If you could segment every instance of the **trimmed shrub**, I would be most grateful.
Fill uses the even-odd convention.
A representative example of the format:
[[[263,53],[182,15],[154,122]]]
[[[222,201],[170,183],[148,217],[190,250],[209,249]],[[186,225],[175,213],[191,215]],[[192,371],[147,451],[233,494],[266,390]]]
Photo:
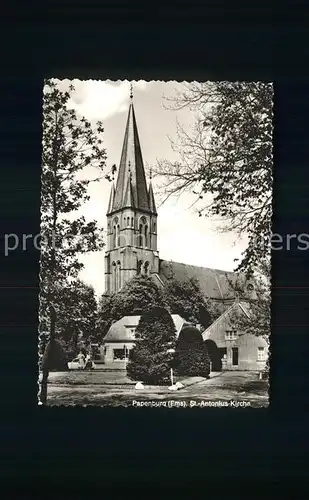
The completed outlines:
[[[202,336],[199,330],[192,326],[184,326],[180,333],[176,346],[176,350],[174,364],[177,374],[191,376],[200,376],[208,378],[210,373],[210,360],[207,348],[204,345]]]
[[[135,334],[136,343],[130,353],[130,358],[127,367],[127,373],[129,378],[149,384],[158,385],[168,384],[170,381],[170,370],[173,357],[173,353],[169,353],[168,350],[175,348],[176,336],[176,330],[172,318],[167,309],[160,307],[155,307],[141,315],[140,321]]]

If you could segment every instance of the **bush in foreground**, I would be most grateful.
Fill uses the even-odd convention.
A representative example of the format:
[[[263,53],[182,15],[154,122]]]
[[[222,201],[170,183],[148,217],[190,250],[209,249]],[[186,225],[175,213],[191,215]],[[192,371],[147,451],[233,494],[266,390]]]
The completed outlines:
[[[210,371],[210,358],[206,346],[204,345],[202,336],[198,329],[192,326],[184,326],[180,333],[176,346],[176,351],[174,364],[177,374],[181,375],[209,377]]]
[[[140,321],[135,333],[136,343],[131,352],[129,361],[127,367],[127,374],[130,379],[135,380],[154,385],[163,385],[170,383],[170,369],[173,358],[173,354],[168,352],[169,349],[174,349],[176,340],[176,330],[172,318],[167,309],[160,307],[154,307],[141,315]]]

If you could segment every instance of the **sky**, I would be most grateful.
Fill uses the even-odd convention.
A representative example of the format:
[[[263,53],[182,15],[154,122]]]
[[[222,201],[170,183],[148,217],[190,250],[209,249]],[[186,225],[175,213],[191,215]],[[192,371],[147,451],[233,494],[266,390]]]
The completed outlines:
[[[170,199],[161,206],[162,195],[158,194],[158,186],[155,178],[153,182],[158,212],[158,246],[160,258],[194,265],[232,271],[235,267],[234,258],[239,258],[245,247],[245,237],[240,240],[235,233],[223,233],[218,230],[218,220],[198,216],[194,208],[189,208],[195,200],[195,196],[189,192],[176,199]],[[176,153],[172,150],[170,140],[177,139],[177,121],[182,125],[185,131],[190,132],[194,119],[193,113],[186,108],[179,111],[167,109],[167,98],[175,95],[175,90],[183,88],[184,83],[170,82],[149,82],[139,81],[133,82],[134,104],[136,118],[147,180],[149,180],[149,168],[160,159],[173,160],[177,159]],[[130,99],[130,81],[99,81],[63,80],[57,83],[65,91],[72,82],[76,89],[68,105],[94,124],[98,120],[102,121],[104,129],[103,140],[107,155],[107,167],[119,164]],[[106,214],[111,185],[107,180],[101,180],[90,184],[88,193],[91,199],[78,211],[89,220],[96,219],[101,227],[106,227]],[[104,251],[83,255],[81,259],[85,266],[79,277],[85,282],[93,286],[98,297],[104,292]],[[85,171],[85,176],[93,174]]]

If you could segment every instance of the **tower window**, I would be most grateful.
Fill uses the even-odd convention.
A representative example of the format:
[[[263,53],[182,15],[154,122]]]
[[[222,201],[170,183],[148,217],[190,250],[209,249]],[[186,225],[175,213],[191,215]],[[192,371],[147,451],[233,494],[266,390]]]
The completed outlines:
[[[115,292],[117,291],[117,269],[116,264],[114,261],[112,264],[112,291]]]
[[[131,218],[131,226],[134,227],[134,220],[135,219]]]
[[[119,260],[117,263],[117,290],[118,292],[121,288],[122,283],[121,282],[121,264]]]
[[[143,245],[143,226],[144,225],[140,224],[139,229],[139,246],[142,247]]]
[[[120,244],[120,227],[121,226],[117,225],[117,245],[119,248]]]
[[[113,229],[113,248],[117,247],[116,246],[116,226],[114,226]]]
[[[149,263],[147,260],[144,265],[144,269],[146,277],[149,273]]]
[[[146,224],[145,229],[145,245],[147,248],[148,244],[147,246],[148,240],[148,227]]]
[[[131,226],[130,225],[130,217],[127,217],[127,227]]]
[[[156,222],[153,222],[153,231],[155,234],[156,230]]]

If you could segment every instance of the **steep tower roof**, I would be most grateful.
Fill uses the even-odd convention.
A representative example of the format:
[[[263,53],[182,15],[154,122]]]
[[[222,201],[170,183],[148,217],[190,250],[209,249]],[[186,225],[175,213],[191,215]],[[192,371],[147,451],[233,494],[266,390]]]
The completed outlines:
[[[131,173],[132,192],[136,210],[139,209],[150,211],[145,173],[142,156],[134,110],[131,93],[131,101],[127,121],[119,169],[113,206],[114,211],[124,208],[124,204],[128,182],[130,185],[130,171]]]
[[[109,202],[108,206],[107,215],[111,213],[113,210],[113,206],[115,195],[115,188],[114,183],[113,183],[111,188]]]

